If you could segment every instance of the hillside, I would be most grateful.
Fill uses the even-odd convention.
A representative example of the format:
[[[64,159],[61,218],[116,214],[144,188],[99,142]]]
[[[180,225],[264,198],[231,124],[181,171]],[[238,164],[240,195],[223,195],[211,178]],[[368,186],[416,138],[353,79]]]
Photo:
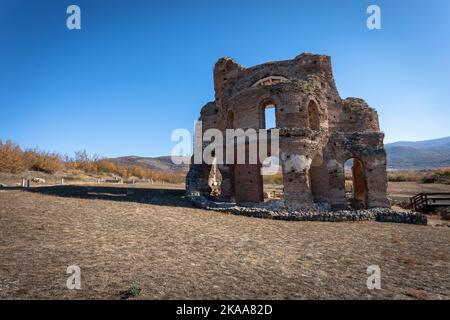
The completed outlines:
[[[128,166],[139,165],[144,167],[147,169],[152,170],[169,172],[178,173],[186,173],[189,169],[189,165],[177,165],[173,163],[170,156],[152,157],[127,156],[126,156],[124,157],[114,158],[109,160],[113,162],[124,164]]]
[[[450,137],[445,138],[413,142],[397,142],[385,145],[388,156],[388,169],[394,169],[416,170],[423,169],[431,169],[441,167],[450,167]]]

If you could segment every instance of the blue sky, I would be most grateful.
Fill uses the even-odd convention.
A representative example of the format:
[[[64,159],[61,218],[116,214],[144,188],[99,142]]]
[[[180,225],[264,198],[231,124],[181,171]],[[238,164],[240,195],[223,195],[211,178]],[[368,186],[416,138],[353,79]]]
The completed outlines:
[[[105,156],[135,155],[152,156],[169,154],[175,143],[170,141],[171,132],[177,128],[192,128],[202,106],[214,98],[212,70],[215,62],[222,56],[230,56],[245,67],[268,61],[290,59],[303,52],[332,55],[335,78],[342,97],[362,97],[379,112],[382,130],[386,133],[386,142],[431,139],[450,135],[450,0],[411,1],[346,0],[342,1],[283,1],[249,0],[205,1],[45,0],[0,0],[0,139],[10,139],[27,148],[37,146],[43,149],[72,155],[74,151],[83,149]],[[82,30],[69,31],[66,27],[66,7],[74,3],[81,7]],[[382,11],[382,30],[369,31],[366,26],[368,4],[378,4]]]

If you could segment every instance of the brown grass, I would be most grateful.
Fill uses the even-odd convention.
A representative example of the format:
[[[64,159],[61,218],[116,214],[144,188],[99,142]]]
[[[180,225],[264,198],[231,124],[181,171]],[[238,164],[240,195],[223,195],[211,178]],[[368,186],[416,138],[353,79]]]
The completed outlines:
[[[342,223],[288,222],[242,217],[193,208],[183,197],[184,191],[157,185],[134,188],[134,192],[127,192],[128,188],[89,185],[76,187],[54,187],[48,193],[44,187],[33,192],[0,190],[0,298],[79,299],[371,299],[406,299],[445,298],[450,296],[450,264],[444,253],[450,252],[450,228],[369,222],[365,223]],[[66,268],[70,265],[79,265],[82,271],[82,291],[72,291],[64,287],[67,279]],[[366,268],[371,265],[379,265],[382,272],[382,290],[369,291],[366,286]]]
[[[283,177],[281,172],[270,175],[264,175],[263,177],[263,181],[265,184],[282,185],[283,183]]]
[[[0,139],[0,173],[22,173],[26,171],[36,171],[53,174],[63,170],[67,170],[80,171],[86,174],[93,175],[115,175],[125,179],[129,178],[146,180],[151,179],[158,181],[163,181],[169,183],[182,183],[185,179],[185,174],[181,172],[176,173],[151,170],[139,165],[129,166],[103,159],[96,155],[90,155],[85,151],[77,151],[74,160],[57,154],[36,149],[38,148],[24,151],[16,144],[10,141],[3,143]]]
[[[426,173],[414,171],[408,172],[398,171],[394,171],[392,172],[388,172],[388,180],[392,182],[418,182],[422,180]]]
[[[450,169],[446,168],[433,170],[411,171],[394,171],[388,172],[388,180],[391,182],[416,182],[429,183],[450,184]]]

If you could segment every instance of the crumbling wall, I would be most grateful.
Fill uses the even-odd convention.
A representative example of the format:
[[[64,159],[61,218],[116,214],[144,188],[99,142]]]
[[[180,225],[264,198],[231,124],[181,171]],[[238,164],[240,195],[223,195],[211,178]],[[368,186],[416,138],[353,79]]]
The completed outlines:
[[[216,64],[214,70],[215,102],[208,103],[202,110],[200,119],[203,123],[203,132],[209,128],[219,129],[226,136],[225,129],[253,129],[257,130],[265,128],[265,107],[275,106],[276,126],[280,131],[279,154],[282,168],[284,192],[284,201],[288,207],[307,207],[319,203],[338,209],[348,207],[345,191],[345,162],[349,159],[357,159],[355,187],[360,191],[357,196],[358,206],[373,207],[385,207],[389,206],[386,194],[387,185],[386,164],[386,155],[383,144],[384,135],[380,131],[377,112],[360,99],[354,98],[341,99],[335,85],[330,57],[310,54],[301,54],[292,60],[271,62],[248,68],[243,67],[230,58],[222,58]],[[241,164],[227,163],[211,167],[206,165],[192,165],[187,179],[188,193],[196,189],[201,194],[208,194],[226,201],[235,201],[239,203],[258,203],[264,201],[261,168],[262,162]],[[215,175],[220,176],[219,186],[211,187],[211,171],[214,179]],[[247,141],[246,150],[251,145]]]

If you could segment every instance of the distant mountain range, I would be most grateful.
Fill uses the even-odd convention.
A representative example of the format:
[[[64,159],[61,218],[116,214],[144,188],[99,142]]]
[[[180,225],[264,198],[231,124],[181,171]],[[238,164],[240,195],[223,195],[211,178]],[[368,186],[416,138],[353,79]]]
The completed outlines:
[[[433,169],[441,167],[450,167],[450,137],[445,138],[414,142],[397,142],[384,145],[388,155],[388,168],[392,170],[412,170]],[[141,165],[151,170],[181,173],[188,171],[189,165],[184,164],[180,165],[174,164],[170,156],[152,157],[127,156],[111,159],[112,161],[119,162],[128,165]]]
[[[443,138],[431,140],[412,142],[398,142],[387,144],[385,146],[388,156],[388,168],[391,169],[414,170],[425,169],[431,169],[441,167],[450,167],[450,137],[446,137]]]
[[[127,156],[123,157],[115,158],[109,160],[127,165],[139,165],[144,167],[150,170],[159,171],[172,172],[176,173],[187,172],[189,169],[189,165],[184,164],[178,165],[173,163],[171,156],[151,157]],[[183,160],[190,160],[185,158],[177,157],[178,159]]]

